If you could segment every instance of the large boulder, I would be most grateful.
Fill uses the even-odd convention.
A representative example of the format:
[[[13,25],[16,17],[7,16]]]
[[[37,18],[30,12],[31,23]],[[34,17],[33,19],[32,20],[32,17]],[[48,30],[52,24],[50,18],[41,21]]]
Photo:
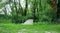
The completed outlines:
[[[29,19],[27,20],[22,24],[26,24],[31,25],[33,24],[33,19]]]

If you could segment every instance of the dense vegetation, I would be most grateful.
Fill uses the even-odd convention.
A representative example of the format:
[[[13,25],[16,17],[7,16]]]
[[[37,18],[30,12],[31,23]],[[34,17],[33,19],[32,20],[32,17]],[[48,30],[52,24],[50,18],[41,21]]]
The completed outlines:
[[[3,0],[0,1],[0,9],[2,9],[2,10],[0,11],[0,13],[2,13],[3,12],[4,14],[0,14],[0,23],[6,23],[8,19],[8,24],[10,21],[11,23],[22,23],[28,19],[34,19],[34,22],[43,22],[44,21],[44,22],[48,22],[48,23],[59,23],[59,21],[57,22],[57,12],[56,12],[56,0],[24,0],[24,5],[23,4],[21,4],[21,0],[6,0],[6,1],[2,2]],[[10,10],[7,10],[7,5],[10,7]],[[8,12],[10,12],[8,13]],[[3,8],[3,9],[2,8]],[[9,13],[10,13],[10,14]],[[3,21],[2,21],[3,20]]]

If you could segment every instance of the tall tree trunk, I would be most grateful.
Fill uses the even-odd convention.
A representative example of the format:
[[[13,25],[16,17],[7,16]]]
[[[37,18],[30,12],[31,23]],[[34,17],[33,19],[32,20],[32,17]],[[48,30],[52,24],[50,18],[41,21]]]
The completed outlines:
[[[19,10],[18,10],[23,17],[24,13],[23,15],[23,9],[20,3],[20,0],[19,1]]]
[[[7,18],[7,11],[6,6],[4,6],[4,10],[3,10],[5,14],[5,18]],[[7,3],[6,2],[6,4],[7,4]]]
[[[24,0],[26,1],[25,8],[24,16],[28,15],[27,14],[28,4],[28,0]]]
[[[19,22],[18,17],[18,12],[17,8],[16,4],[17,6],[16,0],[14,0],[14,3],[16,15],[14,16],[15,22],[16,23],[18,23]]]
[[[58,0],[57,9],[57,18],[60,18],[60,0]]]
[[[33,18],[35,23],[36,17],[36,10],[37,12],[36,7],[37,7],[36,4],[36,0],[34,0],[33,5]]]
[[[15,10],[14,12],[14,8],[13,3],[11,7],[11,5],[12,1],[10,0],[8,1],[10,2],[8,2],[12,12],[11,13],[12,16],[11,17],[12,23],[15,23],[14,15],[15,16],[14,14]]]

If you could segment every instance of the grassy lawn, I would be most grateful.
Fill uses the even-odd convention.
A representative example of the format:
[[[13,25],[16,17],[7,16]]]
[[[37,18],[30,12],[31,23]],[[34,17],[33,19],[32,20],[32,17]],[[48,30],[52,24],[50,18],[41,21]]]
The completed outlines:
[[[60,25],[37,25],[39,24],[33,25],[27,25],[15,24],[0,24],[0,33],[60,33]]]

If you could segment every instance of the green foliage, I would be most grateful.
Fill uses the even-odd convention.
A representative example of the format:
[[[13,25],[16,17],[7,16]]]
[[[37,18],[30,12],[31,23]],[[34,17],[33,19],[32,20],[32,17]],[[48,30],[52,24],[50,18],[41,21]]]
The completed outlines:
[[[6,16],[6,15],[3,17],[1,17],[0,15],[1,19],[7,17],[6,19],[11,19],[13,23],[21,23],[27,20],[28,19],[35,19],[35,22],[43,21],[41,22],[45,21],[50,22],[52,22],[52,18],[53,20],[56,16],[56,12],[51,10],[51,7],[49,3],[51,2],[49,1],[48,3],[47,0],[24,0],[26,1],[26,5],[25,6],[27,7],[23,8],[22,7],[20,1],[21,0],[19,0],[19,4],[18,2],[14,2],[11,0],[10,0],[6,1],[6,2],[2,4],[1,2],[0,4],[0,8],[4,7],[7,3],[8,4],[12,3],[12,6],[10,5],[12,12],[11,11],[11,16]],[[28,10],[28,4],[30,4],[30,8]],[[18,4],[19,7],[17,7]],[[5,9],[4,11],[6,11]],[[16,0],[14,0],[14,1],[15,1]],[[25,16],[25,14],[26,14],[26,15]]]

